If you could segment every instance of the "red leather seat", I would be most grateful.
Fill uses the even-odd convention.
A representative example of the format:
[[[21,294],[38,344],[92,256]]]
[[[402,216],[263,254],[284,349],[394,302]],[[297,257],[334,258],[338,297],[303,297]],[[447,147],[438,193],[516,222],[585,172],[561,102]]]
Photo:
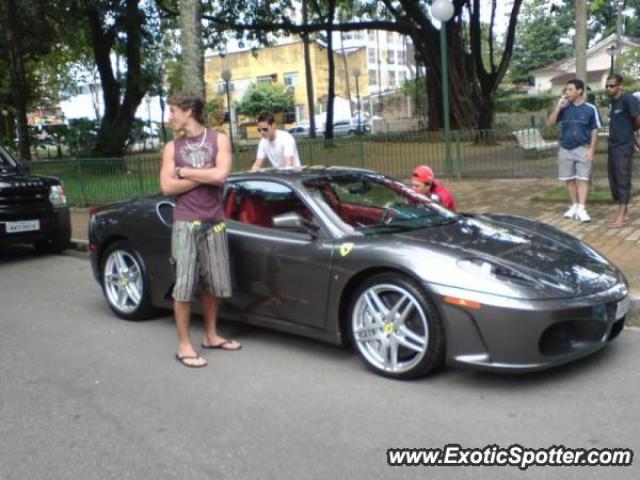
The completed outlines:
[[[268,204],[262,197],[254,196],[245,196],[240,203],[240,210],[238,216],[238,220],[245,223],[266,227],[272,227],[272,213]]]
[[[237,197],[238,193],[236,189],[232,189],[229,193],[224,208],[225,217],[229,219],[236,219],[237,211]]]

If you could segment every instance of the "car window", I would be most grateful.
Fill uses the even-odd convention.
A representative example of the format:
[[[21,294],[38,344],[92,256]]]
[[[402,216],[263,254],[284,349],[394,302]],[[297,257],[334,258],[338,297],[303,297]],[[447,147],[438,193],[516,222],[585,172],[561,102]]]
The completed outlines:
[[[343,223],[366,235],[389,232],[413,230],[441,225],[454,221],[456,214],[444,208],[427,198],[414,192],[404,184],[381,175],[364,173],[334,175],[307,180],[304,184],[307,189],[325,202]]]
[[[225,199],[225,213],[228,218],[245,223],[268,228],[273,228],[273,218],[284,213],[295,213],[313,224],[312,214],[296,193],[289,187],[278,182],[259,180],[249,180],[251,181],[235,182],[228,186]]]

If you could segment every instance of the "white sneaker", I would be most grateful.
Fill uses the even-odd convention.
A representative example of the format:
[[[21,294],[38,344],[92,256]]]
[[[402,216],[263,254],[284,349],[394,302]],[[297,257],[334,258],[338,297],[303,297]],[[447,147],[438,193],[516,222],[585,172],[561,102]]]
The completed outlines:
[[[570,219],[574,219],[578,205],[577,202],[576,204],[572,204],[569,208],[563,215],[564,218]]]
[[[580,205],[576,210],[574,218],[579,222],[582,223],[590,222],[591,218],[588,214],[585,208],[585,207]]]

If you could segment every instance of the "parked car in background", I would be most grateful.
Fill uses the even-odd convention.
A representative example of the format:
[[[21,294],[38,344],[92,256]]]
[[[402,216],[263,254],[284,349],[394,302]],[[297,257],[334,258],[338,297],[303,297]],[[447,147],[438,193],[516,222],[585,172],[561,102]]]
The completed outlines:
[[[302,124],[291,128],[287,131],[295,137],[308,137],[309,135],[310,128],[308,124]],[[316,135],[318,135],[318,129],[316,129]]]
[[[358,133],[358,119],[344,119],[336,121],[333,125],[333,135],[337,137],[341,136],[354,135]],[[300,124],[300,125],[293,127],[287,131],[295,137],[307,138],[309,136],[310,128],[308,124]],[[371,129],[369,124],[363,117],[361,120],[361,133],[369,133]],[[324,126],[316,126],[316,136],[320,137],[324,135]]]
[[[33,244],[38,251],[45,253],[58,253],[66,249],[70,242],[71,233],[69,208],[61,181],[56,178],[29,174],[26,166],[14,158],[7,150],[0,146],[0,245],[23,243]]]

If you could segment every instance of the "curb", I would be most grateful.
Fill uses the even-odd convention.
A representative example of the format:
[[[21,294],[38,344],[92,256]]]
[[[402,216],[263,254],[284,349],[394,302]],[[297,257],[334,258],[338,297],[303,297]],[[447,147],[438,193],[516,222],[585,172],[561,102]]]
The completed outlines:
[[[74,250],[82,252],[89,252],[89,244],[88,240],[74,239],[73,237],[70,241],[69,247],[67,248]]]

